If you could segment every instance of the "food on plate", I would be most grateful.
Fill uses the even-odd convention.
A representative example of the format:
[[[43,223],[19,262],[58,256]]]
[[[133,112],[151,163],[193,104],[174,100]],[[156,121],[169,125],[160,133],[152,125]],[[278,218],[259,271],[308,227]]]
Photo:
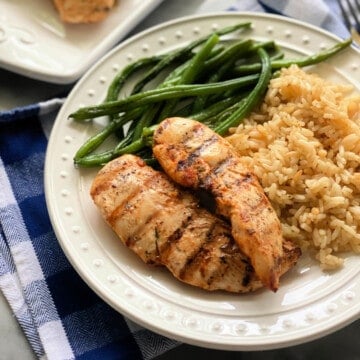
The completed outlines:
[[[107,223],[111,226],[122,242],[138,255],[145,263],[166,266],[175,277],[186,283],[207,290],[223,290],[239,293],[254,291],[262,286],[246,256],[241,252],[231,236],[231,229],[228,223],[212,214],[207,210],[199,206],[199,200],[191,193],[178,187],[162,172],[155,170],[138,157],[133,155],[123,155],[104,166],[95,177],[90,190],[93,199]],[[280,269],[281,275],[294,266],[300,255],[300,249],[287,240],[280,245],[284,248]]]
[[[261,106],[246,119],[239,127],[232,129],[232,135],[227,138],[237,152],[258,177],[281,221],[284,236],[295,241],[304,251],[314,253],[323,269],[336,269],[342,266],[344,260],[341,254],[345,252],[360,253],[360,95],[349,85],[342,85],[293,66],[282,70],[280,76],[271,80],[268,91]]]
[[[216,203],[216,211],[231,222],[232,234],[239,247],[249,259],[256,273],[264,285],[274,291],[278,290],[281,260],[283,256],[282,245],[283,241],[280,221],[267,198],[256,176],[244,165],[232,146],[222,137],[200,122],[183,118],[168,118],[160,123],[153,136],[153,151],[156,158],[164,170],[176,183],[189,188],[206,190],[213,196]]]
[[[323,270],[341,267],[340,251],[359,253],[359,174],[358,152],[359,102],[346,96],[346,88],[335,84],[304,82],[294,73],[308,75],[298,68],[316,64],[335,57],[353,43],[350,38],[312,55],[289,59],[275,41],[261,41],[251,38],[251,22],[245,22],[219,29],[177,49],[136,60],[128,64],[115,75],[102,102],[81,107],[69,115],[74,121],[92,124],[92,129],[101,128],[79,148],[74,157],[75,167],[101,166],[123,154],[134,154],[140,157],[149,165],[158,164],[152,150],[154,133],[163,119],[174,117],[187,118],[201,123],[227,139],[243,164],[255,174],[281,223],[283,237],[292,239],[308,253],[316,256]],[[282,257],[278,239],[272,263],[268,262],[268,268],[275,267],[267,275],[263,264],[258,265],[263,274],[262,281],[275,290],[277,286],[276,261]],[[217,206],[223,214],[228,215],[230,206]],[[105,116],[109,121],[104,124]],[[99,117],[100,121],[91,121]],[[274,250],[268,249],[268,255]]]
[[[79,167],[89,167],[102,165],[121,154],[136,153],[145,159],[152,157],[151,151],[143,151],[151,146],[151,128],[165,118],[171,116],[184,116],[204,123],[222,135],[226,135],[230,128],[238,125],[262,100],[269,80],[269,69],[273,73],[278,71],[281,67],[288,67],[292,64],[303,66],[316,64],[337,54],[351,45],[351,38],[313,55],[291,59],[283,58],[284,53],[274,41],[260,41],[239,37],[239,33],[249,30],[251,23],[245,22],[217,30],[215,34],[204,36],[177,50],[136,60],[121,69],[110,84],[103,103],[79,108],[68,116],[74,120],[80,122],[103,116],[109,116],[110,121],[105,127],[91,137],[79,148],[74,157],[74,164]],[[118,137],[122,131],[120,141],[113,147],[101,152],[97,151],[105,141],[114,134]],[[124,96],[123,88],[135,75],[141,78],[133,84],[128,95]],[[129,131],[123,133],[122,128],[131,123]],[[222,40],[222,35],[234,37],[230,39]]]
[[[59,13],[61,20],[68,23],[72,23],[76,24],[81,23],[92,23],[101,21],[107,17],[110,11],[115,5],[115,0],[53,0],[56,8]]]

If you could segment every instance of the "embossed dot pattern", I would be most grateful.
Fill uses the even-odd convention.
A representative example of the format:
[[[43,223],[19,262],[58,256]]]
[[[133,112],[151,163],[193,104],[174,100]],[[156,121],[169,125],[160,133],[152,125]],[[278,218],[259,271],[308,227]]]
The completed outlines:
[[[72,227],[72,229],[73,233],[78,234],[79,234],[81,229],[80,226],[76,226],[76,225]]]
[[[170,321],[174,319],[175,318],[175,314],[171,311],[167,311],[165,314],[165,318]]]
[[[219,322],[215,322],[217,323],[212,324],[211,328],[213,332],[221,332],[224,328],[223,324]]]
[[[60,193],[61,193],[61,196],[66,197],[69,195],[69,190],[65,189],[62,189]]]
[[[193,28],[193,32],[196,36],[197,35],[200,33],[200,28],[196,26],[196,27]]]
[[[331,313],[335,311],[337,311],[335,310],[339,307],[334,303],[330,303],[326,305],[326,308],[329,313]]]
[[[309,43],[310,42],[310,38],[309,37],[305,35],[305,36],[302,37],[302,41],[305,45]]]
[[[305,317],[306,320],[310,322],[314,321],[316,317],[316,315],[312,312],[308,312]]]
[[[117,279],[118,279],[116,275],[109,275],[107,279],[108,279],[109,282],[113,284],[116,283]]]
[[[199,326],[199,322],[198,320],[194,318],[191,318],[187,320],[186,323],[188,327],[193,328],[197,328]]]
[[[97,259],[93,260],[93,264],[96,268],[100,268],[103,264],[105,262],[101,259]]]
[[[135,294],[133,290],[129,288],[127,288],[124,293],[126,297],[131,298],[135,296]]]
[[[165,45],[166,43],[166,38],[165,37],[161,37],[158,39],[158,43],[161,45]]]
[[[182,31],[178,31],[175,33],[175,37],[178,39],[181,39],[183,36],[183,32]]]
[[[285,328],[289,328],[293,326],[293,321],[290,319],[285,319],[283,322],[284,329]]]
[[[287,38],[291,38],[292,34],[292,31],[290,30],[285,30],[285,37]]]
[[[145,309],[149,311],[153,310],[154,306],[153,303],[147,300],[145,301],[144,301],[143,305]]]
[[[268,34],[272,35],[271,34],[275,31],[274,30],[273,26],[268,26],[266,30]]]
[[[72,207],[66,207],[65,209],[65,213],[66,215],[71,216],[72,215],[74,211]]]
[[[88,251],[89,249],[89,244],[85,242],[83,243],[81,243],[80,248],[84,251]]]

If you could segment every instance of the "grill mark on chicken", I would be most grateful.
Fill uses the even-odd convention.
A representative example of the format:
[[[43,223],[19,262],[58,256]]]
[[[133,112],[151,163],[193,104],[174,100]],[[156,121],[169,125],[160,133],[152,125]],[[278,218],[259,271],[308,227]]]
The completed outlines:
[[[169,243],[168,248],[164,251],[162,251],[162,257],[169,265],[172,270],[177,273],[179,278],[183,280],[187,276],[195,271],[195,267],[192,271],[189,271],[189,265],[193,262],[195,257],[200,254],[204,245],[208,240],[209,229],[213,229],[221,224],[216,221],[207,213],[200,209],[197,209],[192,218],[182,232],[181,235],[176,242]]]
[[[204,255],[203,253],[207,251],[205,247],[205,246],[207,242],[211,242],[213,240],[212,233],[217,224],[214,222],[210,224],[210,228],[204,233],[204,237],[203,241],[199,244],[199,246],[186,260],[183,266],[180,270],[179,272],[179,276],[182,280],[183,279],[192,263],[196,262],[196,260]],[[204,274],[202,270],[202,274],[204,277]]]
[[[212,233],[216,226],[214,226],[206,233],[206,241],[202,242],[196,253],[194,253],[192,257],[187,259],[187,260],[180,272],[179,276],[182,280],[186,280],[187,274],[197,271],[199,272],[206,282],[207,286],[213,286],[217,282],[221,282],[227,275],[230,270],[233,256],[231,256],[225,252],[218,256],[212,255],[212,250],[215,248],[214,243],[219,239],[219,235],[224,235],[223,239],[225,244],[219,248],[228,247],[231,241],[231,235],[228,233],[216,234]],[[244,267],[242,273],[238,273],[243,277],[238,279],[242,285],[244,287],[248,286],[252,277],[254,277],[254,272],[251,266],[247,261],[243,260]],[[231,254],[234,255],[239,254],[239,248]],[[211,266],[211,263],[218,263],[220,266]]]
[[[135,191],[130,192],[127,198],[113,210],[111,214],[108,218],[108,221],[112,227],[115,221],[120,217],[130,213],[136,210],[141,202],[142,198],[142,194],[145,190],[147,186],[148,187],[154,182],[154,178],[150,177],[144,180],[143,186],[145,188],[139,191]],[[127,238],[123,238],[127,246],[132,246],[137,240],[137,234],[141,232],[146,225],[154,218],[158,215],[158,210],[148,215],[148,217],[138,226],[133,227],[132,231]],[[125,181],[126,177],[122,177],[122,181]]]
[[[179,188],[168,179],[163,173],[153,170],[138,158],[132,155],[124,155],[107,164],[94,179],[90,193],[104,218],[111,226],[122,242],[138,255],[145,263],[166,266],[174,276],[185,283],[208,290],[223,290],[240,293],[254,291],[262,286],[247,258],[240,250],[232,237],[230,228],[228,224],[199,206],[197,199],[190,193]],[[291,243],[287,245],[289,251],[281,265],[283,274],[295,264],[299,256],[298,250]],[[136,237],[136,241],[125,241],[130,235]],[[133,226],[139,226],[134,231]],[[108,218],[113,219],[110,224]],[[113,214],[116,209],[117,215]]]
[[[218,165],[214,167],[213,173],[216,175],[218,175],[223,172],[226,171],[230,164],[232,163],[233,159],[229,158],[226,158],[224,159],[218,163]]]
[[[242,250],[250,259],[251,263],[264,285],[276,292],[279,285],[280,265],[283,254],[281,224],[275,213],[258,180],[241,162],[239,158],[228,142],[203,124],[192,120],[180,118],[170,118],[161,122],[154,134],[153,151],[155,156],[167,174],[176,182],[183,186],[195,189],[203,189],[208,191],[214,196],[217,212],[231,221],[233,237]]]
[[[213,136],[208,139],[204,140],[204,142],[197,148],[189,153],[189,155],[186,159],[179,161],[177,165],[178,171],[182,171],[191,166],[195,163],[196,159],[200,156],[203,151],[217,141],[217,137]],[[190,136],[188,140],[191,140]]]
[[[244,276],[242,280],[242,284],[244,287],[248,286],[249,283],[251,279],[251,276],[249,275],[253,274],[254,271],[252,267],[249,263],[246,263],[245,266],[246,271],[245,272]]]
[[[189,227],[193,220],[193,213],[192,215],[187,217],[180,225],[176,230],[168,236],[167,237],[160,246],[158,244],[159,252],[162,253],[164,257],[164,255],[169,249],[171,246],[175,246],[178,241],[181,240],[187,228]]]

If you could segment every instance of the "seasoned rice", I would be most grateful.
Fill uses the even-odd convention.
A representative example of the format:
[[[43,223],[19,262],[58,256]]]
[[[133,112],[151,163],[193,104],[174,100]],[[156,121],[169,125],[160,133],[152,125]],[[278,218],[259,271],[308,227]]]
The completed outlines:
[[[256,113],[252,113],[238,128],[234,129],[228,139],[259,178],[282,223],[284,237],[292,239],[301,246],[303,250],[313,253],[323,269],[335,269],[341,267],[343,263],[342,252],[360,253],[360,94],[354,95],[350,86],[331,83],[314,74],[306,72],[294,65],[287,69],[283,69],[279,77],[272,79],[264,101]]]

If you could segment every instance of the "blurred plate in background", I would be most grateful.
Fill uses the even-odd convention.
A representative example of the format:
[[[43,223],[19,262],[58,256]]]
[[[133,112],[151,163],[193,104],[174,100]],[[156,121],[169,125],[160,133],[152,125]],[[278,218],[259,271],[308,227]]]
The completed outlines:
[[[126,36],[135,26],[160,4],[163,0],[119,0],[106,19],[98,23],[90,24],[66,24],[60,20],[59,16],[51,0],[0,0],[0,67],[13,72],[32,78],[52,83],[65,84],[75,81],[94,63],[120,40]]]

